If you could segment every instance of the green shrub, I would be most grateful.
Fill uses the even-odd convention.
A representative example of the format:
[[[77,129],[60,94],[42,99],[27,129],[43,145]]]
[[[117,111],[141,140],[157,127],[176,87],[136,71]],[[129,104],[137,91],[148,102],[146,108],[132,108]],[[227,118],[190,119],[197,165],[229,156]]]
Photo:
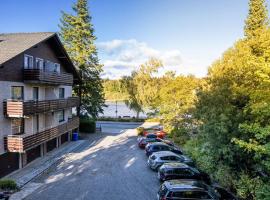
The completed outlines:
[[[96,122],[94,120],[85,118],[81,118],[80,121],[80,123],[79,128],[81,132],[88,133],[95,133],[96,129]]]
[[[15,181],[8,179],[3,179],[1,180],[0,181],[0,189],[3,190],[17,190],[18,188],[18,187]]]
[[[138,136],[143,136],[144,128],[143,127],[140,127],[136,128]]]

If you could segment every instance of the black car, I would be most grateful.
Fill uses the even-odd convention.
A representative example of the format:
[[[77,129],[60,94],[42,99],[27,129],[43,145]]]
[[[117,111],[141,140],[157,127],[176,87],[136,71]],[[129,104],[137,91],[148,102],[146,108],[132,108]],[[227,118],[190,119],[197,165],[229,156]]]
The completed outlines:
[[[208,174],[205,173],[200,171],[199,170],[184,163],[175,162],[173,163],[166,163],[161,166],[158,171],[158,177],[160,181],[163,181],[175,179],[188,179],[201,180],[208,184],[211,184],[211,180]]]
[[[204,183],[205,182],[194,180],[169,180],[171,181],[166,181],[161,185],[157,195],[157,199],[160,200],[175,200],[179,199],[192,200],[198,199],[211,200],[216,200],[220,199],[220,195],[214,191],[211,187]]]
[[[157,142],[155,143],[151,143],[147,145],[146,144],[145,151],[147,156],[150,156],[152,153],[162,151],[170,151],[176,154],[182,155],[183,154],[182,150],[174,146],[171,146],[165,143],[161,142]]]

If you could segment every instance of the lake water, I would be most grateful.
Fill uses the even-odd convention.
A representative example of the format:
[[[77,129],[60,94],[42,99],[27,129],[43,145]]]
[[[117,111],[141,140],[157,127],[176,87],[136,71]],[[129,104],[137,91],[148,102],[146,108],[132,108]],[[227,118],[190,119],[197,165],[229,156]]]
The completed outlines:
[[[117,117],[117,119],[120,115],[122,117],[126,116],[126,117],[128,116],[132,118],[132,117],[136,117],[136,112],[135,112],[127,107],[124,102],[118,101],[117,100],[117,104],[115,101],[106,101],[106,105],[109,107],[104,107],[104,113],[99,115],[101,117]],[[141,118],[145,118],[147,117],[146,114],[142,113],[140,113],[139,117]],[[117,114],[116,112],[117,110]]]

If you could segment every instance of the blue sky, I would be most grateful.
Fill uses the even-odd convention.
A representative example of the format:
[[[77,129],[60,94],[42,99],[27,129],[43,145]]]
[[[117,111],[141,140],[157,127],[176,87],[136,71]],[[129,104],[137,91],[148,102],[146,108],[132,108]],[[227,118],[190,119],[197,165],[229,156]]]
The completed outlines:
[[[117,78],[122,75],[129,74],[131,70],[152,56],[163,59],[165,64],[164,70],[175,70],[179,73],[187,74],[190,73],[200,76],[204,76],[207,71],[207,67],[220,56],[229,47],[238,39],[243,36],[243,31],[244,21],[248,12],[248,0],[89,0],[89,6],[93,19],[93,23],[96,30],[97,44],[101,61],[104,65],[105,76],[113,78]],[[21,32],[58,31],[59,19],[61,15],[61,10],[71,12],[71,6],[75,0],[1,0],[0,25],[0,32]],[[270,0],[266,0],[269,5]]]

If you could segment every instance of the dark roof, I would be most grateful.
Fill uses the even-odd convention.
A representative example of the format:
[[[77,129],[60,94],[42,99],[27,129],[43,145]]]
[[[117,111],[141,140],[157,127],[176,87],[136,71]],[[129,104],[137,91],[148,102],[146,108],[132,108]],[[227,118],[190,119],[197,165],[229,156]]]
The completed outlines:
[[[35,45],[53,36],[56,33],[45,32],[41,32],[43,33],[12,33],[0,34],[0,64],[2,64],[14,57],[30,48]]]
[[[70,58],[69,57],[60,40],[56,33],[50,32],[37,32],[33,33],[8,33],[0,34],[0,65],[4,63],[34,46],[42,42],[47,40],[52,39],[57,42],[58,46],[57,48],[60,49],[65,58],[66,59],[69,66],[69,71],[73,73],[75,76],[75,80],[80,80],[79,74],[78,73]]]

